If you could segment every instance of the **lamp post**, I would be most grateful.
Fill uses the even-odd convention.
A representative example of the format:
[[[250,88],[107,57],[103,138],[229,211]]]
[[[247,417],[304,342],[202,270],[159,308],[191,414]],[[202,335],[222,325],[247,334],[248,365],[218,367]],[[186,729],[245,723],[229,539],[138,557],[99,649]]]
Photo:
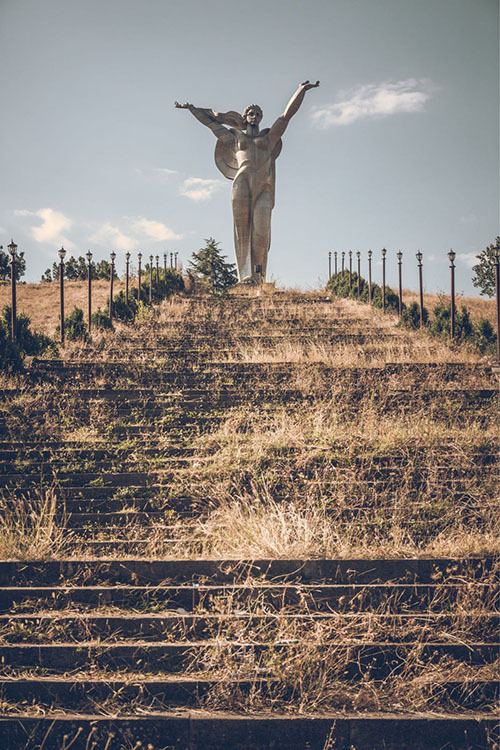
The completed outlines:
[[[158,286],[159,284],[159,256],[157,255],[155,256],[156,264],[156,282]]]
[[[86,254],[88,265],[88,330],[90,335],[91,327],[92,305],[92,254],[90,249]]]
[[[177,250],[174,254],[174,265],[176,271],[178,267],[178,252]]]
[[[173,252],[170,252],[170,267],[173,268]]]
[[[338,255],[337,251],[334,251],[334,268],[335,276],[337,273],[337,255]]]
[[[341,267],[342,275],[344,274],[345,262],[345,251],[342,251],[342,260]]]
[[[368,249],[368,287],[369,303],[371,306],[372,300],[372,251]]]
[[[330,250],[328,253],[328,279],[330,280],[332,274],[331,271],[331,262],[332,254]]]
[[[126,260],[126,283],[125,296],[126,304],[128,307],[129,301],[129,270],[130,252],[127,252],[125,256]]]
[[[384,314],[386,311],[386,255],[387,251],[384,247],[381,252],[382,252],[382,307]]]
[[[163,254],[164,266],[164,277],[166,281],[167,273],[167,253],[165,253]]]
[[[140,302],[141,298],[141,270],[142,254],[140,251],[138,254],[138,303]]]
[[[454,262],[456,255],[452,248],[448,253],[448,257],[450,262],[450,280],[451,284],[450,288],[451,296],[450,327],[450,335],[453,340],[455,336],[455,266]]]
[[[8,248],[11,255],[11,335],[12,341],[16,341],[17,315],[16,285],[16,266],[15,266],[17,246],[11,238],[11,242]]]
[[[402,251],[398,251],[397,255],[398,263],[398,281],[399,297],[398,312],[400,319],[402,315],[402,258],[403,254]]]
[[[360,296],[360,258],[361,254],[358,250],[356,254],[357,256],[357,296],[359,302]]]
[[[352,250],[350,250],[349,253],[349,293],[351,292],[352,284]]]
[[[60,260],[59,268],[60,288],[60,327],[61,333],[60,338],[61,344],[64,344],[65,338],[64,315],[64,260],[66,252],[63,246],[58,252]]]
[[[110,320],[112,323],[113,315],[113,291],[114,279],[115,265],[114,265],[116,254],[113,250],[110,255],[111,259],[110,287],[109,310],[109,314]]]
[[[422,329],[424,324],[423,311],[423,284],[422,267],[422,263],[423,255],[421,251],[416,252],[416,256],[418,263],[419,285],[420,307],[420,326]]]
[[[500,245],[495,245],[495,277],[496,299],[497,325],[497,360],[500,365]]]
[[[149,272],[149,302],[152,303],[152,298],[153,276],[153,255],[150,255]]]

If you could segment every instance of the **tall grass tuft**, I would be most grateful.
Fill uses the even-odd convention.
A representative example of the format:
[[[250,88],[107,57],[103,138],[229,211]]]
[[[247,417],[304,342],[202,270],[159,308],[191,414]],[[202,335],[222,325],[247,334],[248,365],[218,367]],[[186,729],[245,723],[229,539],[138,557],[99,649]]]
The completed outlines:
[[[69,540],[64,516],[59,514],[56,493],[52,488],[37,491],[34,496],[4,497],[0,500],[0,555],[1,559],[37,560],[61,557]]]

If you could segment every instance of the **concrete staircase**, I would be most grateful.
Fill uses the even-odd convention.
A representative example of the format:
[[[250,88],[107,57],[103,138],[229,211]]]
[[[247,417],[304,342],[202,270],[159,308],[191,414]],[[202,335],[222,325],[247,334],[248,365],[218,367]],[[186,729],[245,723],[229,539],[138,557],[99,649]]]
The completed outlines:
[[[498,386],[489,364],[453,351],[448,361],[422,337],[397,329],[393,319],[324,296],[276,294],[269,297],[187,298],[164,304],[150,328],[125,329],[59,360],[34,360],[28,376],[4,389],[0,423],[0,489],[5,517],[15,508],[45,506],[54,523],[63,529],[59,551],[0,561],[0,747],[33,749],[269,750],[495,748],[498,650],[497,565],[491,540],[497,514],[498,456],[492,433],[497,418]],[[333,402],[342,421],[336,441],[315,451],[289,440],[262,461],[261,477],[234,470],[239,492],[264,478],[273,501],[285,507],[292,499],[320,497],[341,538],[374,538],[374,554],[305,557],[221,555],[206,559],[196,531],[217,508],[219,497],[209,482],[218,440],[204,442],[236,414],[312,413]],[[395,441],[374,451],[366,426],[367,409],[398,426],[427,419],[418,439]],[[429,553],[450,530],[450,522],[458,535],[454,555]],[[461,550],[460,535],[475,534],[485,542],[474,554]],[[399,555],[395,529],[414,541],[414,555]],[[348,440],[346,430],[360,425],[356,440]]]

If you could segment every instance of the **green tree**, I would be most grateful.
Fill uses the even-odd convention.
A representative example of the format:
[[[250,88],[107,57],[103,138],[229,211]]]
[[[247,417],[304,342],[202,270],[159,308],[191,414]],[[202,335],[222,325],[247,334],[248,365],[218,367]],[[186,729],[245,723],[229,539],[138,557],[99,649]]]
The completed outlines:
[[[495,293],[495,261],[496,247],[500,247],[500,236],[496,236],[495,244],[491,244],[477,256],[479,262],[472,269],[475,275],[472,280],[474,285],[481,289],[480,294],[492,297]]]
[[[189,261],[193,275],[198,279],[213,293],[223,293],[232,286],[237,283],[237,277],[235,269],[235,264],[225,263],[225,257],[218,248],[219,243],[212,238],[205,239],[206,246],[197,252],[193,252],[191,261]]]
[[[11,255],[0,248],[0,281],[8,281],[11,277]],[[26,263],[23,250],[22,252],[16,253],[16,262],[15,266],[16,270],[16,280],[19,281],[22,276],[24,276],[26,268]]]

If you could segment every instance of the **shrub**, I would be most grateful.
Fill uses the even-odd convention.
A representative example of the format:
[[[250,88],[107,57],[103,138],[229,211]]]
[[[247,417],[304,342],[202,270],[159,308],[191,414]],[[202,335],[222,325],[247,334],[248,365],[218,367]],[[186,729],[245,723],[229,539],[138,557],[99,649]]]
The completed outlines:
[[[481,352],[494,352],[496,346],[497,336],[490,321],[482,317],[477,323],[473,324],[473,339],[475,344]]]
[[[22,313],[16,317],[16,342],[12,341],[10,333],[11,329],[11,308],[8,304],[3,310],[0,319],[0,366],[2,370],[18,371],[22,369],[22,362],[25,355],[36,356],[50,349],[57,354],[57,348],[54,341],[44,334],[32,331],[30,327],[30,319],[26,314]]]
[[[92,322],[92,327],[103,330],[109,330],[113,328],[111,320],[108,313],[99,309],[94,313],[93,312],[91,320]]]
[[[88,337],[88,332],[87,325],[84,320],[84,314],[82,309],[75,307],[69,316],[65,318],[65,335],[66,339],[71,341],[80,340],[86,341]]]
[[[418,329],[420,326],[420,305],[416,302],[412,302],[409,307],[405,307],[402,312],[401,323],[402,326],[413,329]],[[424,306],[423,311],[423,320],[425,326],[428,320],[428,311]]]

